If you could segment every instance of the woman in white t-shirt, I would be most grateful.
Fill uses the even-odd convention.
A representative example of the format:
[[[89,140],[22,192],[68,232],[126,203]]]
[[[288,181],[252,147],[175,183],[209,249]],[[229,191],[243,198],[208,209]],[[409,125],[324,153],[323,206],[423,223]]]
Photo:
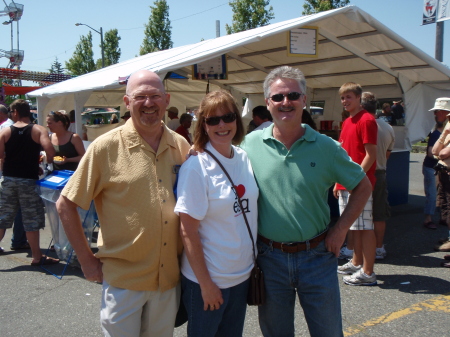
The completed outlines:
[[[221,336],[242,336],[246,310],[246,302],[250,272],[253,266],[252,242],[236,196],[239,195],[254,238],[257,233],[257,199],[259,193],[249,159],[243,150],[232,145],[241,143],[245,134],[238,108],[232,96],[226,91],[214,91],[205,96],[200,105],[193,147],[199,152],[197,156],[192,156],[182,165],[177,189],[178,199],[175,209],[181,220],[181,233],[184,245],[181,269],[182,275],[183,300],[188,313],[188,336],[202,337]],[[207,149],[217,157],[228,172],[236,186],[232,186],[226,175],[213,158],[202,150]]]

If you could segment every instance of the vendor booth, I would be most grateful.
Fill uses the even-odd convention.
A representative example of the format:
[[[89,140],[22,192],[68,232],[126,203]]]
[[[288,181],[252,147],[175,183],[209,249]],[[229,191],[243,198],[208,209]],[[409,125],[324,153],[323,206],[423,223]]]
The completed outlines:
[[[433,125],[433,115],[427,111],[437,97],[450,96],[450,69],[410,43],[355,5],[346,7],[297,18],[193,44],[147,54],[56,84],[34,91],[29,95],[37,97],[39,121],[43,121],[45,112],[58,109],[75,110],[78,117],[85,106],[96,107],[110,107],[121,106],[121,115],[126,111],[123,102],[126,78],[138,69],[149,69],[159,74],[164,81],[167,92],[171,94],[170,106],[176,106],[181,111],[198,105],[206,92],[222,88],[230,91],[243,110],[244,123],[250,121],[252,108],[258,105],[265,104],[262,87],[265,76],[273,69],[282,65],[297,67],[304,72],[307,82],[307,109],[310,105],[322,108],[320,120],[331,121],[322,125],[340,124],[342,111],[337,90],[343,83],[352,81],[360,84],[364,91],[372,91],[379,100],[390,101],[402,99],[405,104],[406,125],[397,127],[396,152],[408,151],[413,143],[426,137]],[[77,132],[81,133],[81,117],[77,119]],[[406,171],[400,180],[407,180]],[[401,161],[410,161],[402,155]],[[391,163],[396,161],[394,154]]]

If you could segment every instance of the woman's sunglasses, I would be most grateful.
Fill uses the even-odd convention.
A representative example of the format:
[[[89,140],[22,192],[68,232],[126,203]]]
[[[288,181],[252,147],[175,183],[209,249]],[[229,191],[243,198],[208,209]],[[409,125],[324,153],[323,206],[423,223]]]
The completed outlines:
[[[301,93],[297,92],[291,92],[285,95],[283,94],[276,94],[270,97],[271,100],[275,102],[282,102],[284,99],[284,97],[287,97],[289,101],[294,101],[299,99],[302,95]]]
[[[221,119],[225,123],[230,123],[236,120],[237,116],[236,117],[236,113],[232,112],[234,113],[229,113],[221,116],[217,116],[205,118],[205,123],[210,126],[214,126],[219,124]]]

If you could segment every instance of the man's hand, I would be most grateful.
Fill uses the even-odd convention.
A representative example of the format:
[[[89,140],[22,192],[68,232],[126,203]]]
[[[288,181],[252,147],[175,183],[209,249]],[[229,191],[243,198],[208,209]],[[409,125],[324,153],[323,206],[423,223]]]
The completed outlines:
[[[217,310],[221,307],[219,306],[224,303],[221,292],[217,285],[212,282],[206,285],[202,286],[201,287],[201,291],[204,304],[204,311],[209,310],[214,311],[212,310]]]
[[[197,156],[198,154],[198,153],[194,148],[194,146],[191,146],[188,154],[186,154],[186,160],[189,159],[190,156]],[[201,152],[203,151],[198,151]]]
[[[103,281],[102,264],[98,258],[94,256],[88,259],[90,260],[84,261],[82,264],[80,260],[80,262],[82,271],[83,271],[85,278],[89,281],[98,283],[102,283]]]
[[[344,241],[347,233],[348,232],[338,228],[335,226],[330,228],[325,239],[325,245],[328,251],[332,252],[337,258],[339,255],[339,253]]]

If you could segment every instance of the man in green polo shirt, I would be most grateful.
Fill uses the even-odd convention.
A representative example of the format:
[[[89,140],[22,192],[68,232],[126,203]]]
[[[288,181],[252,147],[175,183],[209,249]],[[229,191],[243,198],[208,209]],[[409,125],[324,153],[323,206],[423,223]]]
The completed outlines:
[[[259,307],[259,323],[264,336],[291,336],[295,335],[294,322],[295,291],[298,295],[312,336],[343,336],[339,288],[336,272],[338,255],[348,229],[361,212],[371,193],[371,185],[361,167],[353,162],[339,144],[330,138],[316,132],[301,122],[303,109],[306,102],[306,81],[301,71],[284,65],[274,70],[265,78],[264,93],[267,106],[272,115],[274,124],[260,131],[255,131],[245,137],[245,141],[241,146],[248,153],[260,191],[258,202],[258,262],[264,273],[267,299],[265,305]],[[353,193],[351,201],[335,225],[329,229],[330,213],[327,201],[328,191],[337,181]]]

